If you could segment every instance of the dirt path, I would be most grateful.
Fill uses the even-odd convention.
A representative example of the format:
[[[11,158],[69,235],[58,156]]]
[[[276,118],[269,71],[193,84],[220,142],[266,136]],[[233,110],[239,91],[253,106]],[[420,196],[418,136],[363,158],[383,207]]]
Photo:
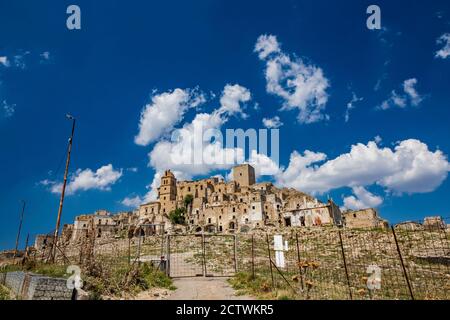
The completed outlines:
[[[199,277],[197,278],[186,278],[174,279],[174,284],[177,288],[168,298],[168,300],[254,300],[254,298],[247,296],[236,296],[234,289],[230,286],[225,278],[213,278]]]

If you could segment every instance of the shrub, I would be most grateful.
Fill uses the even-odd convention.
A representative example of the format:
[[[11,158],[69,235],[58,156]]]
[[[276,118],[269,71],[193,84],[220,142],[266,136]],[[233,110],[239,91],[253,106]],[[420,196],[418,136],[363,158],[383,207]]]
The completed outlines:
[[[170,221],[174,224],[184,224],[185,222],[185,209],[183,208],[178,208],[174,210],[173,210],[169,213],[169,217]]]

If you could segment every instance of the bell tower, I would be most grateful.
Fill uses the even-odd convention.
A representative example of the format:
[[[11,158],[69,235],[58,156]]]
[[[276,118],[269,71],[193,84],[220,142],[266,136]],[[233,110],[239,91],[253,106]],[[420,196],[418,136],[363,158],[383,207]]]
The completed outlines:
[[[177,192],[176,183],[176,179],[174,175],[170,170],[166,170],[164,174],[161,178],[161,184],[158,189],[158,193],[159,201],[161,204],[161,209],[162,213],[168,213],[176,207],[176,198]]]

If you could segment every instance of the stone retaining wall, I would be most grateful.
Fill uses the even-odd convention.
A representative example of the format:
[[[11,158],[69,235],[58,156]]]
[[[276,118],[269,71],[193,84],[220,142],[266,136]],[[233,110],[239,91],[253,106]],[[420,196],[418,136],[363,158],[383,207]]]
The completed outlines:
[[[30,273],[20,272],[10,272],[6,273],[0,274],[0,283],[11,289],[12,293],[18,298],[26,300],[70,300],[72,296],[72,290],[68,289],[66,285],[66,279],[48,277]]]

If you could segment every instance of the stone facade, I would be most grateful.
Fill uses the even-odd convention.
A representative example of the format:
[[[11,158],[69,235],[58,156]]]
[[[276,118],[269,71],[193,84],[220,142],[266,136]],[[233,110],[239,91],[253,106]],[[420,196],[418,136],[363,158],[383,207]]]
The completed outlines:
[[[83,239],[93,235],[97,238],[108,237],[122,237],[126,234],[139,235],[149,235],[179,231],[181,227],[173,225],[169,217],[171,212],[176,209],[183,209],[186,225],[181,229],[188,232],[207,232],[228,233],[243,232],[268,226],[279,227],[318,227],[328,225],[342,226],[344,222],[339,207],[331,200],[324,203],[309,195],[294,189],[276,187],[270,182],[255,183],[255,171],[252,166],[245,164],[233,168],[233,180],[227,182],[217,176],[195,181],[178,181],[170,170],[166,170],[161,178],[157,200],[143,204],[133,211],[119,213],[114,215],[104,210],[100,210],[92,214],[81,215],[76,217],[74,224],[64,226],[61,238],[65,243],[82,243]],[[48,236],[43,235],[36,239],[36,249],[40,251],[46,242],[51,241]]]
[[[380,218],[377,211],[371,207],[367,209],[352,211],[353,210],[348,211],[343,214],[344,225],[349,228],[388,228],[388,222]]]
[[[435,216],[431,217],[426,217],[423,224],[424,228],[428,230],[433,230],[446,229],[446,225],[442,217],[438,216]]]
[[[149,223],[164,225],[166,230],[170,230],[172,226],[169,217],[170,212],[178,208],[185,208],[185,216],[189,231],[200,232],[226,232],[230,233],[262,227],[267,225],[278,226],[303,226],[338,225],[342,223],[340,210],[333,202],[323,203],[308,195],[293,189],[277,188],[270,182],[255,183],[255,171],[252,166],[245,164],[233,168],[233,181],[226,182],[222,179],[215,177],[194,181],[178,181],[170,170],[165,171],[158,189],[158,200],[139,206],[139,221]],[[189,195],[192,199],[191,203],[186,204],[185,200]]]

